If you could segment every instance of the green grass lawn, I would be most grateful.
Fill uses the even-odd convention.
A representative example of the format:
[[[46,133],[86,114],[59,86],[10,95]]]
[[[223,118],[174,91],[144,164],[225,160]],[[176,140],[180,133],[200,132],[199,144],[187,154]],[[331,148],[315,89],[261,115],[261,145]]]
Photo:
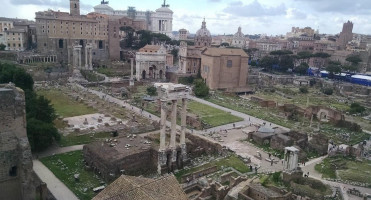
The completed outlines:
[[[77,197],[82,200],[89,200],[93,198],[96,194],[92,190],[93,188],[101,186],[104,181],[98,177],[94,172],[90,171],[86,171],[84,168],[84,163],[82,153],[82,151],[76,151],[74,152],[66,153],[44,158],[41,159],[41,162],[54,173],[55,176],[60,180],[73,192],[74,192]],[[75,181],[74,174],[80,174],[80,181]],[[85,193],[84,191],[85,187],[87,189]]]
[[[177,173],[175,175],[179,181],[182,176],[183,176],[194,172],[212,167],[216,165],[218,168],[218,170],[221,170],[223,165],[224,168],[229,167],[231,167],[242,173],[246,173],[250,171],[249,167],[240,159],[236,156],[234,155],[227,158],[222,159],[213,161],[201,166],[195,167],[194,168],[181,170]]]
[[[188,107],[190,111],[190,113],[198,115],[201,119],[203,121],[208,124],[212,127],[215,127],[223,125],[241,121],[243,120],[242,118],[232,115],[229,113],[212,107],[204,104],[193,101],[189,102]]]
[[[286,127],[291,129],[294,128],[294,123],[296,122],[291,122],[287,120],[282,119],[281,117],[277,117],[278,113],[278,112],[273,109],[260,108],[257,104],[241,98],[237,96],[230,96],[224,95],[220,93],[217,93],[217,96],[212,96],[205,99],[206,100],[210,102],[230,109],[243,113],[253,116],[260,119],[268,121],[281,126]]]
[[[76,145],[87,144],[100,140],[100,139],[109,138],[111,137],[111,133],[103,132],[101,133],[92,134],[80,135],[76,135],[73,133],[67,136],[61,136],[61,140],[59,141],[59,145],[62,147],[72,146]]]
[[[64,117],[71,117],[84,115],[88,114],[92,114],[97,112],[97,110],[96,110],[76,101],[75,101],[71,99],[60,91],[52,90],[41,90],[36,92],[38,95],[42,95],[44,96],[51,101],[51,103],[56,111],[57,114]]]
[[[365,183],[371,186],[371,161],[365,160],[361,162],[349,157],[343,157],[339,156],[337,157],[333,157],[324,159],[322,163],[316,165],[315,170],[321,173],[323,178],[328,178],[345,180],[363,183]]]

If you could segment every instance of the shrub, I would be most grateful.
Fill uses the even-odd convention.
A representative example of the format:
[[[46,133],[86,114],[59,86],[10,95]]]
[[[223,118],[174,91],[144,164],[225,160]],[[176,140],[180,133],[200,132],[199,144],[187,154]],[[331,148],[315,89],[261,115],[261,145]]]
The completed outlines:
[[[146,91],[147,89],[147,94],[151,96],[157,96],[157,91],[156,87],[152,86],[151,86],[147,87]]]
[[[333,89],[331,88],[325,88],[321,91],[325,94],[328,95],[332,95],[333,93]]]
[[[195,81],[195,83],[194,92],[197,97],[207,97],[209,94],[209,88],[206,84],[202,79],[199,79]]]
[[[308,88],[306,87],[302,87],[299,89],[301,93],[306,94],[308,93]]]
[[[272,179],[275,183],[277,183],[281,181],[281,172],[275,172],[274,174],[273,172]]]
[[[358,103],[352,103],[350,107],[350,113],[353,114],[361,113],[365,112],[366,108],[365,110],[365,107],[364,107]]]
[[[315,79],[311,79],[310,82],[310,87],[312,87],[316,84],[316,80]]]

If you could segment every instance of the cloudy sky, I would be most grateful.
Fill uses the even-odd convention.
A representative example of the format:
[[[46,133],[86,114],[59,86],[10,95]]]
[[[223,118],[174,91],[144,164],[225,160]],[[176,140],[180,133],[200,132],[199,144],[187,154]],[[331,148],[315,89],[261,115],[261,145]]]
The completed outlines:
[[[326,33],[335,34],[340,32],[342,27],[342,23],[350,20],[355,23],[353,32],[365,34],[371,34],[371,4],[370,0],[181,0],[167,0],[167,3],[174,12],[173,30],[185,28],[194,33],[200,28],[203,17],[206,17],[207,25],[212,34],[231,34],[237,31],[238,26],[242,26],[242,31],[246,34],[256,34],[265,33],[269,35],[286,34],[293,26],[304,27],[309,26],[315,29],[319,29],[321,33]],[[1,0],[2,4],[2,9],[0,15],[4,17],[13,17],[33,19],[36,11],[51,9],[55,10],[68,11],[69,7],[69,0]],[[115,9],[123,10],[130,6],[134,6],[138,10],[154,10],[160,7],[164,1],[161,0],[110,0],[109,5]],[[94,6],[99,4],[101,0],[80,0],[82,4],[82,15],[92,11]]]

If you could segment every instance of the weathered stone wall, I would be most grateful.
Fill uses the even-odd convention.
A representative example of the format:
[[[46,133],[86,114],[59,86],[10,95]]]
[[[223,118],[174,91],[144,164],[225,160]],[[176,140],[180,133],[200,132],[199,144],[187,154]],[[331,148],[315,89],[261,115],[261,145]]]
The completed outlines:
[[[328,148],[329,139],[324,135],[320,134],[315,134],[317,135],[313,135],[311,140],[309,142],[308,148],[311,150],[315,151],[320,154],[323,155],[327,154]]]
[[[186,138],[190,140],[190,143],[187,143],[188,147],[187,145],[188,154],[192,157],[197,157],[202,155],[205,154],[211,155],[212,154],[218,154],[222,153],[223,149],[221,145],[217,143],[214,143],[208,140],[202,138],[196,135],[187,133]]]
[[[0,199],[20,199],[34,199],[35,195],[35,189],[34,184],[32,184],[33,179],[32,158],[31,149],[28,140],[26,130],[25,96],[23,91],[11,85],[0,85],[0,164],[1,162],[0,171]]]
[[[90,145],[85,145],[83,149],[84,159],[87,165],[93,169],[97,173],[101,175],[101,177],[107,181],[113,181],[122,174],[121,171],[122,169],[123,174],[136,176],[144,174],[150,172],[156,171],[157,167],[157,163],[158,157],[157,159],[158,152],[152,149],[150,149],[126,156],[119,160],[115,161],[107,161],[107,159],[102,159],[102,157],[96,155],[96,153],[90,147]]]

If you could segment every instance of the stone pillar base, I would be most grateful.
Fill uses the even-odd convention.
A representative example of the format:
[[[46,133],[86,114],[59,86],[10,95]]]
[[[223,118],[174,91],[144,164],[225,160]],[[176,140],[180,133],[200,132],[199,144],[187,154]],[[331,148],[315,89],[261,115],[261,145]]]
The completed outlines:
[[[162,174],[163,166],[166,166],[167,156],[165,151],[159,151],[158,158],[158,174]]]
[[[134,86],[134,79],[132,78],[130,78],[130,86]]]
[[[188,158],[186,144],[181,144],[181,149],[182,161],[184,162],[188,160]]]

